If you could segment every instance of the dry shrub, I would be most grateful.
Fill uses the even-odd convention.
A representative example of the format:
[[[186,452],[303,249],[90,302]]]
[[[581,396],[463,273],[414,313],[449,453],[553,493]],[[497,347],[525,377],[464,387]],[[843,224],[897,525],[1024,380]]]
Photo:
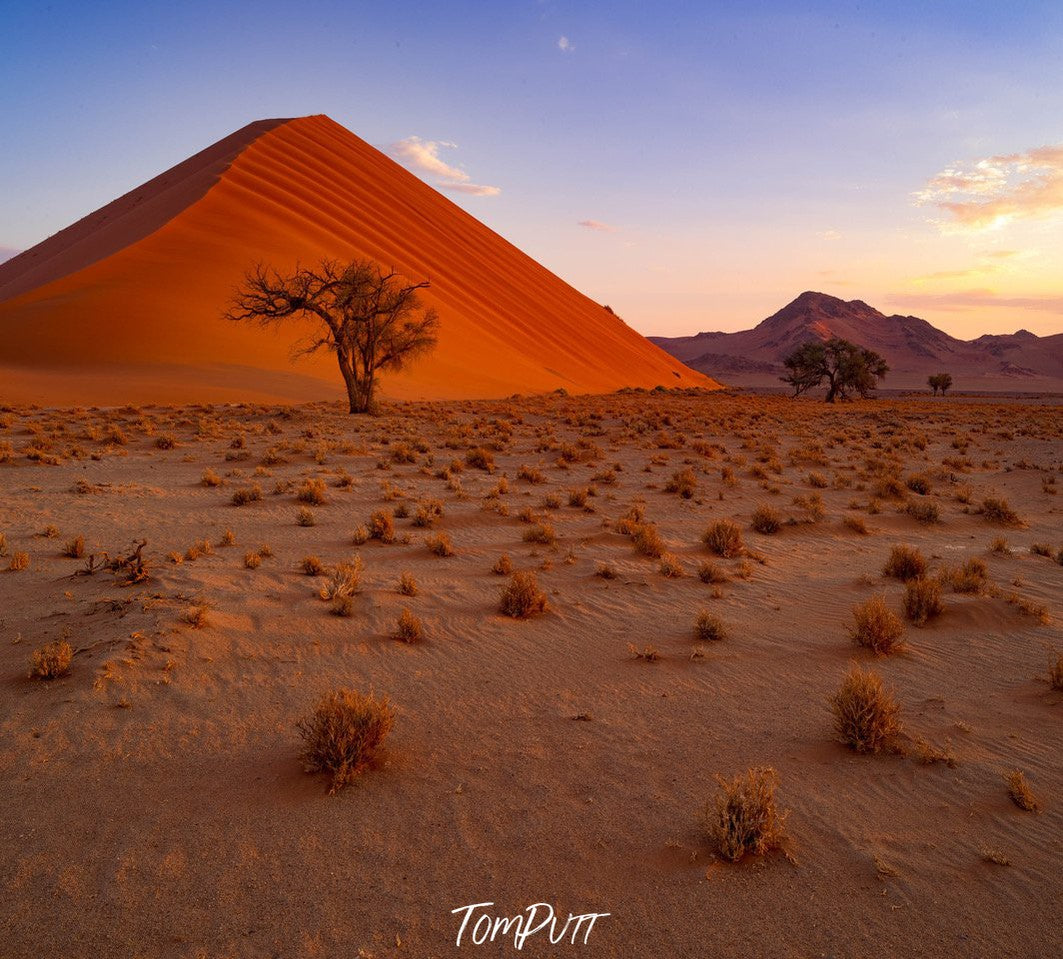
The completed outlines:
[[[954,591],[966,594],[979,594],[985,591],[988,585],[988,566],[981,558],[974,557],[966,560],[958,570],[951,573],[949,578]]]
[[[450,538],[447,533],[443,532],[436,535],[426,537],[425,544],[429,551],[435,555],[441,557],[449,557],[454,555],[454,548]]]
[[[257,483],[249,487],[242,487],[235,490],[232,495],[231,500],[233,506],[243,506],[251,503],[260,501],[262,498],[262,489]]]
[[[310,576],[318,576],[323,575],[325,571],[325,567],[321,560],[315,555],[310,555],[303,558],[301,565],[301,569],[304,574]]]
[[[177,444],[176,438],[171,434],[161,434],[155,438],[154,444],[157,449],[164,450],[174,449]]]
[[[657,662],[661,660],[661,654],[657,648],[648,644],[640,649],[636,644],[628,643],[628,649],[634,659],[646,662]]]
[[[588,509],[588,502],[591,492],[589,488],[584,487],[570,490],[568,494],[568,505],[573,508]]]
[[[697,479],[692,469],[686,468],[675,472],[665,486],[665,490],[670,493],[675,493],[686,499],[692,499],[697,490]]]
[[[437,520],[443,517],[444,513],[444,505],[439,499],[428,499],[419,504],[416,511],[413,522],[414,526],[420,528],[431,528]]]
[[[69,558],[83,558],[85,551],[85,543],[84,536],[79,535],[67,543],[62,550],[62,555]]]
[[[618,574],[615,568],[610,563],[600,562],[597,566],[594,575],[600,578],[608,580],[614,580],[618,578]]]
[[[906,481],[906,485],[908,489],[920,495],[927,495],[931,490],[931,482],[929,477],[923,473],[911,474]]]
[[[469,467],[476,468],[489,472],[494,471],[494,458],[492,452],[484,448],[480,447],[468,451],[465,458],[466,463]]]
[[[910,580],[924,577],[927,570],[927,562],[918,549],[905,545],[897,545],[892,548],[883,570],[883,575],[895,578],[906,582]]]
[[[363,564],[360,557],[356,557],[353,561],[339,563],[329,571],[329,577],[318,592],[322,600],[333,602],[338,599],[346,598],[351,599],[358,590]]]
[[[726,628],[720,619],[706,611],[702,611],[697,616],[693,631],[695,639],[699,641],[723,641],[727,636]]]
[[[546,482],[546,478],[540,469],[523,465],[518,469],[517,478],[533,484],[541,484]]]
[[[1011,551],[1007,539],[1002,536],[998,536],[990,543],[989,548],[990,552],[999,555],[1010,555]]]
[[[213,469],[208,468],[202,475],[201,480],[202,485],[209,487],[216,487],[222,485],[224,481]]]
[[[312,527],[316,525],[316,519],[312,510],[308,506],[303,506],[298,509],[296,520],[298,526],[303,527]]]
[[[875,596],[864,603],[853,607],[854,624],[848,630],[853,643],[869,648],[878,655],[887,655],[896,650],[900,644],[904,631],[903,622],[887,607],[884,596]]]
[[[681,563],[675,555],[670,553],[664,553],[661,557],[659,568],[659,572],[667,578],[680,578],[684,576],[685,572]]]
[[[764,535],[772,535],[779,531],[782,524],[782,520],[778,512],[770,506],[758,506],[753,512],[750,525],[753,530]]]
[[[705,546],[713,553],[724,558],[732,558],[737,556],[741,553],[743,546],[741,531],[738,525],[731,520],[725,519],[712,523],[703,535],[702,539]]]
[[[1005,775],[1008,793],[1014,804],[1024,811],[1039,812],[1042,806],[1032,791],[1023,773],[1019,770],[1015,770]]]
[[[530,572],[517,572],[512,574],[510,581],[502,590],[500,600],[500,613],[513,618],[523,619],[545,611],[547,604],[546,594],[540,589],[535,575]]]
[[[73,651],[69,643],[64,640],[57,640],[48,643],[33,651],[30,660],[29,677],[34,678],[48,680],[54,679],[66,674],[69,670],[72,661]]]
[[[510,557],[506,554],[502,554],[492,567],[491,572],[497,575],[509,575],[513,570],[513,566]]]
[[[244,560],[244,567],[251,570],[257,569],[261,564],[262,559],[261,555],[258,551],[252,550],[245,553]]]
[[[399,617],[397,623],[397,637],[404,642],[411,643],[420,641],[423,637],[423,628],[420,619],[413,614],[408,608],[404,608]]]
[[[1007,500],[1003,498],[991,498],[984,499],[980,511],[987,521],[1009,526],[1020,527],[1026,525],[1019,516],[1010,506]]]
[[[665,544],[657,529],[653,524],[644,523],[637,526],[632,536],[632,542],[637,553],[652,558],[659,558],[665,553]]]
[[[940,512],[936,504],[929,502],[917,502],[913,501],[908,503],[905,509],[906,513],[920,523],[926,525],[932,525],[940,522]]]
[[[785,837],[785,822],[787,814],[778,808],[775,795],[779,780],[774,768],[752,768],[728,781],[717,776],[719,790],[714,800],[705,807],[704,824],[709,839],[717,853],[726,860],[736,862],[748,854],[763,855],[779,847]]]
[[[404,571],[400,576],[398,586],[398,591],[401,595],[408,596],[414,596],[418,594],[419,590],[415,579],[411,573]]]
[[[184,612],[181,617],[182,622],[196,629],[201,629],[209,625],[208,607],[204,605],[191,607]]]
[[[311,505],[324,505],[328,502],[326,494],[326,486],[324,480],[316,478],[314,479],[306,479],[297,492],[297,500]]]
[[[905,616],[917,626],[925,625],[929,620],[938,616],[943,610],[941,583],[936,579],[920,578],[906,582],[904,602]]]
[[[228,547],[236,545],[236,538],[232,529],[227,528],[219,541],[218,545],[221,547]]]
[[[395,536],[394,516],[392,512],[385,510],[380,510],[373,513],[369,521],[368,529],[370,538],[388,544],[394,542]]]
[[[532,526],[525,531],[523,535],[524,542],[546,545],[553,545],[556,541],[556,533],[552,525],[544,523],[540,523]]]
[[[860,535],[868,535],[868,528],[865,521],[861,517],[855,516],[845,516],[843,520],[843,525],[848,529]]]
[[[728,577],[725,570],[715,563],[708,561],[703,561],[698,568],[698,576],[702,583],[718,585],[728,581]]]
[[[392,728],[395,714],[386,697],[376,698],[373,693],[363,694],[347,689],[340,689],[323,696],[312,713],[298,722],[297,726],[304,743],[302,757],[307,772],[323,772],[332,775],[329,794],[333,794],[348,784],[369,765]]]
[[[352,534],[352,544],[358,546],[364,545],[369,540],[370,536],[368,528],[364,525],[359,525]]]
[[[855,664],[850,669],[837,693],[830,700],[835,729],[842,743],[859,753],[877,753],[888,746],[900,730],[899,709],[891,691],[885,690],[881,676],[870,670],[865,671]]]

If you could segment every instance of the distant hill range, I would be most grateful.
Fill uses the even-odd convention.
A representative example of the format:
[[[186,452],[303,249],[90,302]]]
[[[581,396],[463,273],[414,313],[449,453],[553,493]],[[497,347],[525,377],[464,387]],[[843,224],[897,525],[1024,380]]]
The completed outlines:
[[[925,388],[927,375],[944,371],[952,374],[955,389],[1014,391],[1063,391],[1063,333],[1044,337],[1023,330],[1007,335],[985,335],[970,341],[955,339],[919,317],[884,314],[860,300],[846,301],[823,293],[806,292],[752,329],[733,333],[705,332],[683,337],[649,337],[655,343],[692,368],[728,384],[739,386],[782,386],[778,378],[784,373],[783,359],[804,342],[837,336],[878,352],[890,364],[890,372],[882,385],[888,388]]]

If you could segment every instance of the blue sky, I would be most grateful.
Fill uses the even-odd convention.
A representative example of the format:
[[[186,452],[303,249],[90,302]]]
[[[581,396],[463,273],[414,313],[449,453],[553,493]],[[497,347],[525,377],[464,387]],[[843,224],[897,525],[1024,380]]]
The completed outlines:
[[[1063,154],[1063,142],[1063,3],[934,3],[529,3],[9,3],[5,9],[5,50],[0,62],[0,114],[7,141],[0,155],[0,247],[23,249],[255,118],[324,113],[396,156],[502,235],[648,334],[750,327],[807,288],[865,300],[887,312],[915,313],[962,337],[1025,327],[1040,333],[1063,331]],[[453,190],[471,185],[496,187],[491,196]],[[440,179],[439,163],[460,171],[460,178]]]

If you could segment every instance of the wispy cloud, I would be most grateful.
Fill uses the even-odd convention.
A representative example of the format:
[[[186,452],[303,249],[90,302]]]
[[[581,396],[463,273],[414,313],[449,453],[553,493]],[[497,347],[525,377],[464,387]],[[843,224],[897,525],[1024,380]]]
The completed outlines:
[[[434,178],[436,187],[445,190],[479,196],[495,196],[501,193],[501,187],[472,183],[469,175],[459,168],[448,163],[439,156],[440,149],[457,149],[456,144],[446,141],[425,140],[417,136],[411,136],[392,144],[388,149],[389,154],[410,169]]]
[[[816,234],[819,239],[830,241],[841,239],[842,234],[838,231],[833,229],[829,229],[824,231],[821,231]]]
[[[613,233],[618,232],[618,227],[592,219],[578,221],[578,225],[594,231]]]
[[[915,194],[917,204],[935,207],[947,216],[942,227],[970,231],[977,231],[1000,227],[1014,220],[1063,213],[1063,145],[1039,147],[1020,153],[994,156],[980,160],[968,167],[949,167],[929,180],[924,189]]]
[[[564,53],[570,53],[574,51],[575,47],[567,36],[562,35],[559,39],[557,43],[558,48]]]
[[[908,309],[932,309],[944,311],[966,311],[974,309],[991,308],[1021,309],[1063,314],[1063,296],[999,296],[992,289],[970,289],[950,293],[932,294],[926,293],[904,294],[892,294],[885,298],[888,303]]]

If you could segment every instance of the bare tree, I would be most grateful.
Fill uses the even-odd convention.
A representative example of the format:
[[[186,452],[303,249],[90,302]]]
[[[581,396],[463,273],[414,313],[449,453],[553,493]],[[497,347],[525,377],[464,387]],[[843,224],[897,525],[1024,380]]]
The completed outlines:
[[[885,360],[875,352],[837,337],[833,337],[825,342],[811,341],[799,346],[783,361],[789,373],[779,378],[794,387],[794,396],[827,382],[826,402],[833,403],[837,397],[843,399],[853,391],[866,398],[877,386],[877,381],[885,376],[889,369]]]
[[[307,355],[326,348],[335,354],[347,390],[351,414],[370,411],[378,372],[401,370],[407,363],[431,351],[437,343],[438,316],[434,308],[423,308],[417,291],[429,287],[428,281],[410,284],[394,270],[386,273],[373,261],[357,259],[345,264],[324,259],[316,269],[298,268],[288,276],[260,264],[247,273],[241,286],[237,289],[225,318],[234,321],[255,321],[265,326],[293,318],[310,319],[316,326],[311,338],[296,349],[296,355]]]

